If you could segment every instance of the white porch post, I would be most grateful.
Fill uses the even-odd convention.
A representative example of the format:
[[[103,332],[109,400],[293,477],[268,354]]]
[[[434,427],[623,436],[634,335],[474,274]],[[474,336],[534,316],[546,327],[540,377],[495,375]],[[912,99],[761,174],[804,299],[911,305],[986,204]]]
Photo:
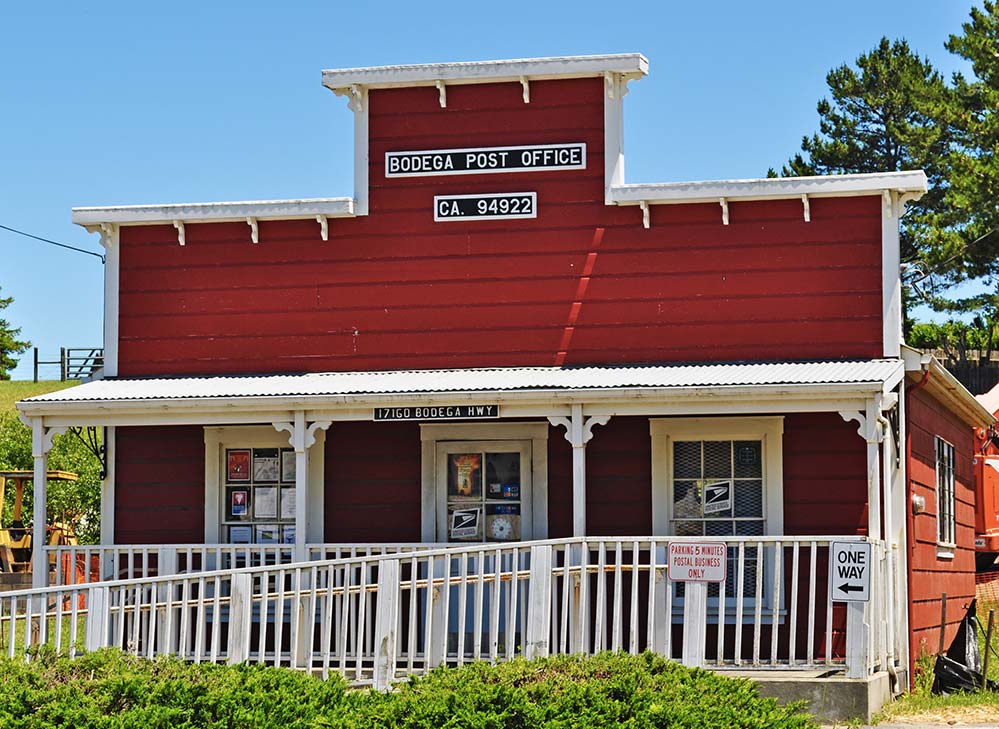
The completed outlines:
[[[295,487],[296,495],[294,561],[303,562],[307,560],[308,521],[310,493],[309,464],[309,449],[316,441],[316,430],[321,429],[326,430],[331,424],[329,420],[307,423],[305,411],[299,410],[294,412],[293,422],[273,422],[273,428],[289,432],[289,443],[296,453],[296,464]]]
[[[595,425],[605,425],[611,416],[592,416],[584,418],[582,404],[572,404],[570,418],[551,416],[547,419],[553,426],[560,426],[566,429],[565,437],[572,447],[573,473],[573,537],[586,536],[586,471],[585,446],[593,436],[592,429]]]
[[[66,431],[66,427],[46,428],[42,417],[31,419],[32,437],[32,452],[34,461],[33,488],[34,505],[33,510],[32,545],[32,588],[43,588],[48,586],[48,561],[45,549],[47,542],[47,455],[52,446],[54,436]]]

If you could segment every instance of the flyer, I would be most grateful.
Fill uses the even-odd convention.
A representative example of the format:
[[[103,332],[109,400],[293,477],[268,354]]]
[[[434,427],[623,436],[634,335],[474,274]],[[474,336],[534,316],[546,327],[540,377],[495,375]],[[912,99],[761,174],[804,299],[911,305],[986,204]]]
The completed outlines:
[[[281,544],[294,544],[296,531],[295,530],[295,526],[291,525],[287,526],[283,526],[281,531],[282,535]]]
[[[252,527],[248,526],[233,526],[229,527],[229,542],[235,544],[250,544],[252,541]]]
[[[284,483],[294,483],[296,478],[296,453],[291,450],[283,450],[281,453],[281,481]]]
[[[461,539],[474,538],[479,535],[479,529],[481,518],[481,508],[472,508],[468,509],[456,509],[451,512],[450,527],[449,533],[451,539]]]
[[[250,479],[250,449],[243,449],[235,450],[226,450],[226,476],[228,482],[248,482]]]
[[[276,519],[278,516],[278,491],[277,487],[256,487],[254,495],[255,499],[254,508],[254,517],[260,519]]]
[[[452,497],[465,498],[480,498],[481,486],[482,458],[481,454],[453,454],[449,456],[450,463],[448,483],[448,495]]]
[[[255,528],[256,532],[256,544],[277,544],[279,541],[279,527],[276,525],[261,525],[257,524]]]
[[[232,516],[246,516],[248,508],[248,491],[244,490],[233,490],[231,493],[231,499],[230,512]]]
[[[277,483],[279,474],[279,451],[276,449],[254,449],[253,454],[253,480],[258,483],[263,482]]]
[[[296,492],[295,488],[282,488],[280,495],[281,504],[280,505],[280,519],[294,520],[296,509]]]

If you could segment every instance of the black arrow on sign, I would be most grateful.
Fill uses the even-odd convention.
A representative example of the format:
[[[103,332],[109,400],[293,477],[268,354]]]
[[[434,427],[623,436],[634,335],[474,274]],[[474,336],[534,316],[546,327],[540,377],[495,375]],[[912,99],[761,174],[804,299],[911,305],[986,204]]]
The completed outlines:
[[[845,583],[836,588],[840,591],[848,593],[851,592],[859,592],[864,590],[863,585],[853,585]]]

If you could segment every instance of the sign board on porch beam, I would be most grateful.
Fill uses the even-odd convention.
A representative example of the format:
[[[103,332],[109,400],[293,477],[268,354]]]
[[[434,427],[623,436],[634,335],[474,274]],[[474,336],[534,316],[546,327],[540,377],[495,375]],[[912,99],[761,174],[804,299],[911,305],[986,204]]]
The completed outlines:
[[[373,412],[373,421],[441,421],[479,419],[493,419],[499,417],[499,404],[489,404],[487,405],[457,405],[423,406],[376,407]]]

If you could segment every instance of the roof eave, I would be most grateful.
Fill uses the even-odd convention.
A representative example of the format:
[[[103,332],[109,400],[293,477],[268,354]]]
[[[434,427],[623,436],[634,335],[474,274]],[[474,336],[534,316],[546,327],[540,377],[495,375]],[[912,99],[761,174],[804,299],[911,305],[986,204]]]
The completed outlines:
[[[318,216],[329,218],[353,217],[355,213],[355,201],[348,197],[329,198],[249,201],[87,207],[78,207],[72,209],[72,222],[88,229],[102,224],[125,225],[169,224],[175,221],[187,223],[212,222],[241,222],[247,219],[268,220],[312,219]]]
[[[610,192],[610,200],[618,205],[704,203],[716,202],[720,199],[746,201],[808,197],[812,198],[872,195],[892,191],[918,198],[927,191],[927,178],[922,170],[896,172],[851,174],[808,177],[747,179],[687,182],[625,184],[612,186]]]
[[[622,75],[629,79],[638,79],[648,74],[648,59],[639,53],[518,59],[490,61],[384,66],[326,70],[322,72],[323,85],[334,91],[357,86],[370,89],[424,86],[433,86],[440,82],[448,84],[470,84],[592,77],[610,73]]]
[[[923,353],[904,345],[902,353],[909,379],[914,381],[921,379],[921,373],[929,370],[925,388],[931,394],[946,405],[972,427],[986,427],[997,422],[997,418],[943,366],[941,362],[931,354]]]

